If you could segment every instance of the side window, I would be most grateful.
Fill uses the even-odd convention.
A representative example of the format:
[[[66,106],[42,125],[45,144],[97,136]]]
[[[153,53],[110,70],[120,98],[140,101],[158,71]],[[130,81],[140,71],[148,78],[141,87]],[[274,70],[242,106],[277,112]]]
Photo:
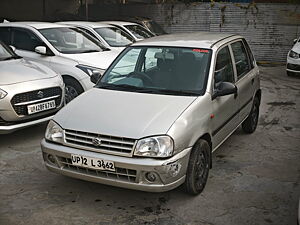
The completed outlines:
[[[248,44],[246,41],[246,40],[243,39],[244,47],[245,45],[250,61],[250,65],[251,69],[255,67],[254,66],[255,62],[254,57]]]
[[[28,30],[19,28],[14,28],[13,31],[13,36],[12,45],[18,49],[30,51],[35,51],[35,48],[38,46],[44,46],[45,44],[32,32]]]
[[[238,79],[244,76],[251,68],[247,54],[246,50],[241,40],[237,42],[235,42],[231,45],[233,52],[233,53],[235,60],[235,64],[236,66]]]
[[[0,40],[6,44],[6,45],[10,45],[10,40],[11,42],[10,37],[10,29],[7,27],[0,27]]]
[[[234,81],[234,75],[231,57],[228,46],[226,46],[219,51],[217,56],[216,63],[214,78],[214,85],[215,89],[220,83],[221,82],[229,82],[233,83]]]

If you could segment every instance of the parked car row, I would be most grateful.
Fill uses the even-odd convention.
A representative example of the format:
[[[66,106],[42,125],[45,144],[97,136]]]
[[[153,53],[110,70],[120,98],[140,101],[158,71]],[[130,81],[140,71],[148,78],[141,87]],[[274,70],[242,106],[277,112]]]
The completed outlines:
[[[125,47],[142,38],[121,28],[114,26],[109,23],[99,22],[63,22],[57,23],[35,22],[10,22],[0,23],[1,58],[0,97],[1,101],[0,116],[0,133],[8,133],[20,128],[28,126],[48,120],[65,102],[68,103],[85,91],[93,87],[90,77],[93,75],[99,78],[113,61]],[[151,32],[137,24],[123,22],[135,27],[136,35],[147,33],[143,38],[154,36]],[[55,76],[60,82],[58,86],[57,82],[53,92],[50,86],[55,84],[47,79]],[[19,99],[14,99],[20,95]]]

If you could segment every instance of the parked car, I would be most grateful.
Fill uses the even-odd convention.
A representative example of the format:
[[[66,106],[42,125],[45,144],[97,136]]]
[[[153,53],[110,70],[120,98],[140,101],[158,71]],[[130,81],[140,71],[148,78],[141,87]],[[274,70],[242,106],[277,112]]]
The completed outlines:
[[[290,51],[289,52],[287,58],[287,75],[289,76],[293,75],[300,74],[300,36],[299,38],[294,40],[294,45]]]
[[[45,66],[35,62],[28,61],[17,55],[7,46],[0,42],[0,134],[9,133],[13,131],[50,120],[55,113],[63,106],[64,100],[64,84],[61,76]]]
[[[254,132],[257,126],[261,96],[259,70],[247,42],[242,36],[199,32],[191,34],[179,34],[159,36],[135,43],[124,50],[107,70],[96,86],[69,104],[50,121],[42,145],[42,149],[46,167],[51,171],[80,179],[137,190],[158,192],[170,190],[184,184],[188,193],[198,194],[204,189],[212,163],[212,153],[241,125],[246,134]],[[94,75],[90,78],[95,82],[98,78]]]
[[[98,22],[76,21],[68,21],[66,22],[60,22],[61,24],[65,24],[69,25],[74,26],[84,31],[92,36],[96,39],[100,41],[106,48],[113,49],[120,52],[127,46],[135,42],[135,39],[127,33],[119,28],[109,24]]]
[[[129,22],[123,21],[101,21],[104,23],[110,24],[119,28],[131,35],[134,39],[135,41],[139,41],[148,38],[156,36],[152,33],[152,32],[140,25],[136,23]]]
[[[154,34],[157,35],[163,35],[168,33],[156,22],[153,19],[145,17],[135,16],[136,17],[128,16],[122,16],[122,19],[128,21],[137,23],[143,26]]]
[[[0,40],[9,45],[15,46],[17,54],[27,59],[41,63],[49,67],[58,73],[61,74],[66,85],[66,102],[70,101],[86,90],[90,89],[93,85],[90,81],[90,77],[93,72],[104,73],[105,69],[109,66],[119,53],[119,51],[105,51],[97,41],[89,35],[82,31],[72,26],[40,22],[14,22],[10,23],[4,23],[0,24]]]

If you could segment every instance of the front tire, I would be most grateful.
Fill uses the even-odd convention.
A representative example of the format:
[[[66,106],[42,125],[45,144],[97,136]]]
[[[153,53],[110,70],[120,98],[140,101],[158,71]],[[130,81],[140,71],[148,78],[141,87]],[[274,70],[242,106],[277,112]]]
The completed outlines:
[[[249,133],[249,134],[254,132],[256,130],[258,122],[259,112],[259,105],[260,105],[258,97],[255,97],[253,103],[252,108],[250,112],[250,113],[247,118],[242,124],[242,129],[245,131],[243,132]]]
[[[187,170],[185,184],[184,182],[185,190],[185,191],[190,194],[195,195],[200,194],[203,190],[207,182],[209,172],[210,164],[210,147],[207,141],[202,139],[200,139],[195,145],[192,150]]]
[[[84,91],[82,87],[77,80],[74,79],[70,77],[63,77],[63,78],[65,85],[65,99],[66,103],[68,103],[78,96]]]

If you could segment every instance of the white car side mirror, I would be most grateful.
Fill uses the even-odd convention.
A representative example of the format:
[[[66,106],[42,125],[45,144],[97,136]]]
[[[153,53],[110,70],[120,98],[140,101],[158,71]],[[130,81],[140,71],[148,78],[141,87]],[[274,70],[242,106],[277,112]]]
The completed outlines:
[[[9,45],[9,46],[14,53],[16,51],[16,47],[15,47],[11,45]]]
[[[42,55],[47,55],[47,50],[45,46],[38,46],[35,48],[35,52]]]

